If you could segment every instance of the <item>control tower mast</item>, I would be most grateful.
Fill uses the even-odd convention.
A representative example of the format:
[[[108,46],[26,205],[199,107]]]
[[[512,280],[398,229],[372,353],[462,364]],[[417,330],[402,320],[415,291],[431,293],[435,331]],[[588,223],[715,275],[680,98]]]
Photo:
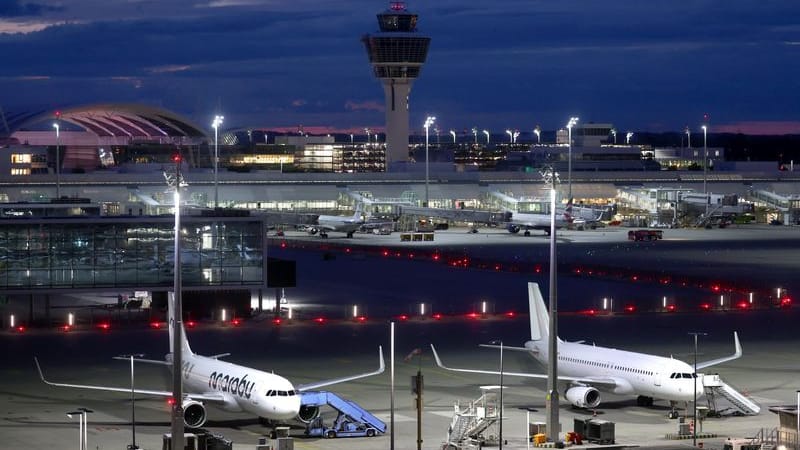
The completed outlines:
[[[386,11],[377,14],[380,32],[366,35],[362,39],[376,78],[380,79],[384,88],[386,109],[386,164],[388,169],[391,162],[404,161],[408,160],[409,128],[408,97],[413,81],[418,77],[427,55],[430,38],[417,33],[416,27],[418,15],[406,10],[405,2],[392,1]]]

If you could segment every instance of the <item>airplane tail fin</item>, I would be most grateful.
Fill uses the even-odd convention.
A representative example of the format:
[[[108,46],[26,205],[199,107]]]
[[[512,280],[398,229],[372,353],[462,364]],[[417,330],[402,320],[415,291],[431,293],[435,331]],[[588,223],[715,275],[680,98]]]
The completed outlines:
[[[170,353],[174,353],[174,341],[175,323],[173,319],[174,303],[174,292],[168,292],[168,306],[169,340]],[[193,354],[186,335],[185,328],[181,324],[181,332],[182,354],[186,355]]]
[[[538,283],[532,282],[528,282],[529,300],[529,311],[531,331],[531,341],[547,340],[549,336],[549,322],[548,311],[539,288]]]
[[[359,201],[357,201],[355,205],[354,216],[353,214],[353,219],[357,221],[360,221],[365,219],[364,215],[365,216],[363,208],[363,202]]]

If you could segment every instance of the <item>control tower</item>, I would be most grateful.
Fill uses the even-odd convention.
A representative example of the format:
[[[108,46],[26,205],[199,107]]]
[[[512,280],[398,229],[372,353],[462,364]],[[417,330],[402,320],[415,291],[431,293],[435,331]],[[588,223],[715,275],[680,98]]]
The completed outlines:
[[[362,39],[375,75],[382,82],[385,94],[386,114],[386,157],[387,169],[391,162],[404,161],[408,160],[409,126],[408,98],[412,83],[417,78],[426,59],[430,38],[417,33],[416,28],[418,15],[406,10],[405,2],[390,2],[389,9],[377,15],[380,31],[374,34],[365,35]]]

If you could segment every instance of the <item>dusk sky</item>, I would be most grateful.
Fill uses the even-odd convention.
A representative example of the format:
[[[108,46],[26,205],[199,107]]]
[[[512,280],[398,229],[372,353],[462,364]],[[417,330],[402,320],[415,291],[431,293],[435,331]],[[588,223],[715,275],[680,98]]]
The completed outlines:
[[[728,131],[758,134],[800,133],[800,0],[489,0],[407,1],[408,9],[420,15],[418,31],[432,38],[427,62],[412,90],[410,100],[411,129],[419,133],[427,113],[437,116],[441,130],[489,129],[500,135],[507,127],[529,132],[538,124],[546,131],[563,127],[571,116],[579,116],[582,122],[611,122],[621,131],[680,131],[687,125],[697,131],[705,113],[710,113],[712,132]],[[372,73],[360,36],[377,31],[376,14],[389,6],[384,0],[0,0],[0,107],[7,111],[50,110],[89,103],[134,102],[160,106],[184,115],[209,129],[214,113],[226,116],[224,127],[330,127],[341,130],[383,129],[383,89]]]

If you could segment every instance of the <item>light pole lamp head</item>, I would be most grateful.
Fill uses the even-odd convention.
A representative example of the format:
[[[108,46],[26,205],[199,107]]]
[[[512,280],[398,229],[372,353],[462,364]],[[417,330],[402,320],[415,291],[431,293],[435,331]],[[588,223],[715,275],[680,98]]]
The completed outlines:
[[[53,123],[53,128],[54,128],[56,132],[56,136],[57,138],[59,137],[60,127],[59,123]]]
[[[224,120],[224,116],[220,115],[216,115],[212,123],[212,127],[216,130],[222,124]]]
[[[424,124],[424,128],[428,131],[429,127],[433,125],[436,119],[436,117],[434,116],[427,116]]]
[[[579,120],[579,118],[577,117],[571,117],[567,125],[567,128],[570,129],[574,126],[576,125]]]
[[[626,137],[626,144],[630,144],[630,141],[634,134],[633,132],[627,132]]]
[[[66,413],[67,417],[72,418],[75,416],[79,417],[83,415],[84,413],[81,411],[71,411]]]

